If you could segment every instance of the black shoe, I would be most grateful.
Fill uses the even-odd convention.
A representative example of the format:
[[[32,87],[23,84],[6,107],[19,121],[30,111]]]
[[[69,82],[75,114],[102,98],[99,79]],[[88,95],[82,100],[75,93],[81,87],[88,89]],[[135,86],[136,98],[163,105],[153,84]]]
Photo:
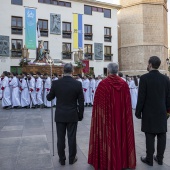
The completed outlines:
[[[12,109],[12,106],[9,106],[5,109],[8,110]]]
[[[76,161],[77,163],[78,158],[76,156],[73,161],[70,161],[69,159],[69,164],[71,164],[71,165],[75,163]]]
[[[162,160],[158,160],[157,156],[154,155],[154,159],[159,165],[163,165],[163,161]]]
[[[61,165],[65,165],[65,160],[60,160],[59,158],[59,162]]]
[[[44,104],[41,104],[40,107],[42,110],[44,108]]]
[[[22,107],[21,106],[17,106],[16,109],[22,109]]]
[[[141,161],[144,163],[145,163],[150,166],[153,166],[153,162],[150,162],[149,159],[148,161],[146,157],[141,157]]]
[[[88,106],[86,102],[85,107],[87,107]]]
[[[27,107],[26,105],[26,109],[29,109],[30,108],[29,104]]]
[[[9,106],[5,106],[5,107],[2,108],[4,109],[9,108],[7,107]]]
[[[90,107],[92,106],[91,103],[87,106]]]

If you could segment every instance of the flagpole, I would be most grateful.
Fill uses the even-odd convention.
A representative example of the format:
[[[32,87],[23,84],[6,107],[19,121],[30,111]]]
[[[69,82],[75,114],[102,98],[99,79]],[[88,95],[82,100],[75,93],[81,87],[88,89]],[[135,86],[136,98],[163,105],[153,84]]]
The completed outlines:
[[[51,115],[52,129],[52,143],[53,155],[54,157],[54,135],[53,122],[53,111],[52,100],[51,102]],[[51,57],[48,61],[50,64],[50,70],[51,74],[50,72],[51,78],[51,86],[52,84],[52,67],[53,61]]]

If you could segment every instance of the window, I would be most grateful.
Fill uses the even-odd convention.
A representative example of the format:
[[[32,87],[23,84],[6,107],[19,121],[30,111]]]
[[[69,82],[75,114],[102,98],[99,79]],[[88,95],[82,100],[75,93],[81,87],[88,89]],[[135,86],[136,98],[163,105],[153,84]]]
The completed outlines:
[[[111,37],[112,39],[111,32],[111,28],[108,27],[104,27],[104,41],[107,42],[111,42]]]
[[[98,8],[96,7],[92,7],[93,12],[94,11],[98,11]]]
[[[44,50],[47,51],[48,51],[48,41],[44,41],[43,46],[44,46]],[[39,40],[38,43],[39,45],[41,42],[41,40]]]
[[[93,60],[91,59],[93,59],[92,55],[93,57],[92,49],[92,45],[90,44],[86,44],[84,45],[84,49],[85,57],[84,55],[85,59]]]
[[[58,5],[63,6],[65,6],[65,3],[63,1],[59,1],[58,4]]]
[[[51,3],[51,4],[56,5],[57,5],[57,0],[52,0]]]
[[[22,21],[22,17],[16,17],[12,16],[11,19],[11,34],[17,34],[22,35],[23,31],[23,29],[22,25],[23,25]]]
[[[63,22],[62,25],[62,32],[63,38],[71,38],[71,32],[72,34],[71,29],[71,23],[69,22]]]
[[[92,32],[92,25],[84,25],[84,39],[87,40],[92,40],[93,35]]]
[[[104,17],[107,18],[111,18],[111,10],[109,9],[104,9]]]
[[[71,7],[71,3],[69,2],[65,2],[65,6],[67,7]]]
[[[39,19],[38,22],[41,36],[49,37],[48,36],[48,20],[45,20]]]
[[[48,41],[44,41],[44,50],[48,51]]]
[[[22,5],[22,0],[11,0],[11,4],[20,5]]]
[[[92,11],[101,12],[103,12],[103,8],[97,7],[92,7]]]
[[[106,77],[107,75],[107,68],[103,68],[103,72]]]
[[[91,15],[92,15],[92,7],[90,6],[85,5],[84,8],[84,14]]]
[[[103,12],[103,8],[98,8],[98,12]]]
[[[71,3],[69,2],[62,1],[54,0],[38,0],[39,3],[43,3],[48,4],[56,5],[68,7],[71,7]]]
[[[111,61],[112,59],[113,54],[111,54],[111,46],[105,46],[104,49],[104,54],[105,52],[104,56],[104,60],[107,61]]]
[[[72,59],[71,45],[71,43],[63,43],[62,46],[62,59]]]
[[[12,39],[12,43],[10,44],[12,44],[11,51],[12,57],[21,57],[22,55],[22,51],[23,43],[21,39]]]

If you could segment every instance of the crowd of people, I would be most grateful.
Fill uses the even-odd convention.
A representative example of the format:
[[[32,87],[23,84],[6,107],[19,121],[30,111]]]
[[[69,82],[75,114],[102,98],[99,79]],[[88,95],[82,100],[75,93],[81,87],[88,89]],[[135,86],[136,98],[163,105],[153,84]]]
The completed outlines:
[[[42,75],[39,71],[35,74],[31,72],[29,73],[23,72],[22,74],[12,73],[5,71],[1,74],[0,81],[0,99],[2,99],[2,106],[3,108],[8,110],[13,108],[17,109],[26,108],[49,108],[56,105],[56,98],[51,102],[47,101],[46,97],[49,92],[51,88],[51,78],[47,73]],[[86,76],[82,77],[81,75],[76,75],[78,76],[74,76],[74,79],[81,82],[82,84],[84,95],[85,102],[84,105],[90,107],[93,105],[94,95],[97,88],[99,84],[102,80],[103,79],[99,74],[99,76],[95,78],[95,76]],[[62,76],[58,76],[57,74],[53,74],[52,77],[52,81],[58,80],[58,79],[62,78]]]
[[[84,76],[83,78],[79,75],[72,77],[73,67],[71,63],[65,64],[63,77],[59,77],[53,73],[52,80],[48,74],[41,75],[38,71],[35,76],[33,73],[23,73],[20,75],[4,71],[0,80],[0,84],[2,92],[2,105],[4,109],[19,108],[38,108],[49,107],[56,105],[55,117],[57,137],[57,146],[60,165],[65,165],[66,156],[65,153],[65,138],[67,130],[69,152],[69,164],[73,164],[78,160],[77,155],[76,135],[78,122],[83,120],[84,112],[84,106],[93,106],[90,132],[90,136],[88,158],[88,163],[92,165],[95,170],[110,170],[135,169],[136,165],[136,160],[135,137],[132,109],[136,109],[135,114],[136,118],[141,119],[141,131],[145,133],[146,141],[146,156],[141,156],[141,161],[149,166],[153,166],[153,159],[160,165],[163,165],[163,161],[166,144],[167,122],[170,115],[170,81],[168,77],[162,74],[158,70],[161,64],[160,58],[156,56],[149,57],[147,69],[148,73],[141,76],[123,77],[122,73],[118,73],[119,67],[117,63],[109,63],[107,67],[108,71],[108,76],[103,78],[99,75],[96,79],[94,76]],[[157,151],[155,155],[155,137],[157,137]]]

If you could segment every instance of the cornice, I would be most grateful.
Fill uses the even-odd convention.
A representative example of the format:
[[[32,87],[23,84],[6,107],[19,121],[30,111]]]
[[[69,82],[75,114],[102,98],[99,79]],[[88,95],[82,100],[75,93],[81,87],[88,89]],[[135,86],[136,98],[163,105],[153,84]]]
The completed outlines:
[[[163,7],[167,10],[165,11],[168,11],[166,3],[160,2],[136,2],[138,3],[133,3],[129,5],[125,5],[124,7],[123,4],[121,9],[130,7],[140,5],[146,4],[149,5],[160,5],[165,6]]]
[[[108,3],[98,1],[94,0],[67,0],[71,2],[74,1],[75,2],[84,3],[86,5],[96,6],[108,8],[115,9],[119,10],[119,8],[120,10],[122,6],[120,5]]]

